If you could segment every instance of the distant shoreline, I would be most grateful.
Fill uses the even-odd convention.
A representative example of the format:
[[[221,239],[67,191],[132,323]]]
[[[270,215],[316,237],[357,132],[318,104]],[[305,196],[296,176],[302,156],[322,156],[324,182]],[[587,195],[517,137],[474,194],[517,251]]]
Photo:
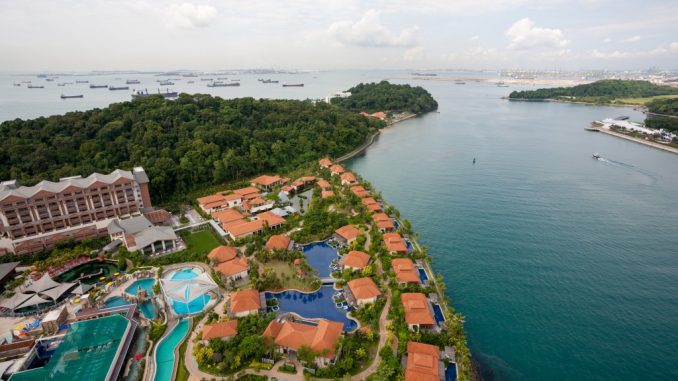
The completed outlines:
[[[608,129],[602,128],[594,128],[599,132],[625,139],[633,142],[645,145],[651,147],[669,152],[674,154],[678,154],[678,148],[673,147],[652,141],[647,140],[612,131]]]
[[[369,136],[366,142],[359,147],[344,155],[334,160],[339,163],[349,160],[358,155],[362,153],[373,144],[377,137],[382,132],[378,129],[376,132]],[[399,119],[396,119],[387,124],[386,129],[398,123],[418,116],[420,114],[411,114]]]
[[[631,108],[635,108],[642,107],[641,105],[625,104],[617,103],[597,103],[591,102],[573,101],[557,99],[547,98],[549,99],[540,99],[518,98],[502,97],[502,98],[510,101],[529,102],[550,102],[561,103],[576,104],[596,106],[606,106]]]

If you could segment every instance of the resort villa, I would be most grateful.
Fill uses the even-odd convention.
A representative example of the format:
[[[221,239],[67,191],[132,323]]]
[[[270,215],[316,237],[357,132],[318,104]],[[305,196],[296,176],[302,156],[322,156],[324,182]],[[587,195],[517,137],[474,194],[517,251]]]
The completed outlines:
[[[406,364],[405,373],[405,381],[441,381],[445,380],[444,367],[440,359],[440,350],[437,346],[411,341],[407,343],[407,354],[404,363]]]
[[[245,218],[227,223],[223,224],[223,228],[227,231],[230,237],[234,240],[262,232],[267,227],[273,229],[279,227],[285,223],[285,219],[269,211],[253,216],[253,220],[245,219]]]
[[[255,289],[248,289],[246,290],[232,292],[229,294],[228,309],[229,315],[232,317],[242,317],[259,313],[261,309],[266,307],[265,298],[264,294]]]
[[[359,229],[351,225],[345,225],[335,231],[334,236],[335,239],[343,244],[349,245],[357,239],[362,233]]]
[[[239,257],[236,248],[225,246],[219,246],[211,251],[208,255],[208,258],[213,265],[215,272],[221,275],[225,282],[232,282],[247,281],[249,266],[247,258]]]
[[[330,172],[332,176],[339,176],[345,172],[346,172],[344,168],[340,165],[339,164],[335,164],[330,167]]]
[[[208,254],[208,258],[211,264],[214,265],[225,262],[233,260],[237,257],[238,253],[237,249],[235,247],[220,245],[214,249]]]
[[[274,320],[270,322],[263,334],[264,338],[270,340],[277,346],[280,353],[285,353],[290,357],[295,358],[297,353],[302,347],[306,347],[319,354],[314,361],[318,367],[324,367],[334,362],[336,355],[336,345],[343,332],[343,323],[320,319],[316,325],[309,324],[301,322],[293,322],[288,320],[281,322]]]
[[[346,298],[352,306],[362,306],[370,303],[374,303],[382,294],[372,278],[365,277],[363,278],[355,279],[348,282],[345,288],[344,287]]]
[[[401,236],[397,233],[383,233],[383,241],[387,251],[391,254],[407,254],[408,252],[407,246],[405,242]]]
[[[344,270],[348,269],[352,271],[356,271],[361,270],[366,267],[369,263],[371,259],[370,255],[361,251],[352,250],[349,253],[342,257],[341,262]]]
[[[354,185],[358,183],[356,178],[354,174],[350,172],[345,172],[340,176],[341,180],[341,184],[347,186]]]
[[[289,179],[285,178],[275,175],[263,175],[251,180],[251,185],[261,188],[261,189],[269,191],[276,186],[279,186],[289,182]]]
[[[405,315],[405,319],[408,325],[409,330],[414,331],[433,329],[436,325],[436,321],[433,314],[432,308],[426,296],[422,293],[404,293],[400,295]]]
[[[368,197],[370,196],[370,192],[366,190],[363,186],[359,185],[355,185],[350,188],[351,192],[357,196],[357,197],[362,198]]]
[[[109,235],[112,242],[121,242],[131,252],[139,251],[146,255],[163,254],[172,252],[183,246],[172,228],[167,226],[154,226],[144,215],[123,219],[117,219],[113,220],[108,224],[107,229]]]
[[[105,236],[109,222],[116,218],[141,213],[152,208],[148,185],[149,180],[143,168],[137,166],[131,171],[117,169],[109,174],[95,173],[85,178],[78,176],[62,178],[57,182],[44,181],[32,186],[22,186],[15,180],[0,182],[0,237],[0,253],[22,254],[51,249],[58,242],[70,239],[77,241]]]
[[[205,325],[202,330],[202,341],[205,345],[209,340],[214,339],[228,340],[237,335],[238,320],[229,320]]]
[[[331,190],[322,190],[321,193],[321,198],[324,199],[329,198],[334,196],[334,192]]]
[[[333,165],[333,162],[328,158],[323,158],[319,160],[319,166],[322,168],[328,168]]]
[[[377,212],[381,211],[381,207],[380,205],[374,198],[370,197],[366,197],[361,200],[361,203],[365,206],[366,206],[369,211],[373,212]]]
[[[327,180],[323,179],[319,179],[317,182],[317,186],[322,190],[326,190],[331,189],[332,186],[331,185]]]
[[[420,284],[421,280],[418,272],[414,265],[413,261],[409,258],[398,258],[392,260],[391,264],[396,277],[397,282],[402,285],[413,283]]]
[[[288,235],[280,234],[282,235],[272,235],[268,240],[265,246],[266,249],[271,251],[280,250],[289,250],[293,247],[293,242]]]
[[[240,206],[242,203],[243,199],[242,195],[236,193],[228,194],[224,194],[219,192],[212,195],[207,196],[203,197],[197,199],[199,206],[205,213],[211,214],[227,208],[232,208]]]
[[[371,216],[374,222],[381,233],[390,232],[396,229],[390,217],[385,213],[376,213]]]

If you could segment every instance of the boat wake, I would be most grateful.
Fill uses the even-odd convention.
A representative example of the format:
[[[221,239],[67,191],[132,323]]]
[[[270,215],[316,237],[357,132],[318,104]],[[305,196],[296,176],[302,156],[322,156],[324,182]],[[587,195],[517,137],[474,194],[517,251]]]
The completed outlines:
[[[634,172],[634,173],[643,175],[650,180],[650,185],[655,184],[660,178],[660,176],[652,172],[638,167],[627,163],[622,162],[604,158],[599,156],[598,161],[612,166],[619,167],[630,172]]]

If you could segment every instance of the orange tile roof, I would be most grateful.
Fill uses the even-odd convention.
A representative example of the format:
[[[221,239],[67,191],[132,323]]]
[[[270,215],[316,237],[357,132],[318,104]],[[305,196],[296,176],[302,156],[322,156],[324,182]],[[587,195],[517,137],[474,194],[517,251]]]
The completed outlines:
[[[313,182],[317,179],[313,176],[303,176],[299,178],[298,181],[303,181],[301,182],[308,183]]]
[[[321,353],[320,357],[331,358],[335,357],[335,346],[341,335],[343,330],[343,325],[342,323],[321,319],[316,326],[312,325],[288,321],[281,323],[274,320],[268,326],[263,334],[264,337],[273,339],[274,343],[282,347],[289,348],[297,350],[304,346],[311,348],[314,352]]]
[[[330,171],[333,173],[336,173],[341,174],[345,172],[345,170],[342,166],[338,164],[335,164],[330,167]]]
[[[202,330],[202,340],[208,340],[218,338],[227,338],[235,336],[237,334],[237,330],[238,320],[229,320],[231,321],[220,322],[212,324],[205,325]]]
[[[261,308],[260,298],[259,291],[255,289],[247,289],[249,290],[236,291],[230,293],[230,312],[234,314],[242,312],[257,310]]]
[[[256,217],[260,220],[266,221],[267,222],[269,227],[272,227],[277,226],[284,223],[285,221],[284,217],[279,216],[274,213],[270,211],[267,211],[256,215]]]
[[[328,167],[332,165],[333,164],[331,160],[327,158],[323,158],[319,160],[319,165],[322,167]]]
[[[343,264],[350,267],[357,268],[363,268],[368,265],[371,258],[368,254],[360,251],[353,250],[346,254],[343,258]]]
[[[431,325],[436,324],[432,313],[428,305],[427,297],[422,293],[403,293],[401,296],[401,302],[402,302],[405,314],[405,319],[408,324]]]
[[[352,193],[353,193],[360,198],[368,197],[370,194],[363,186],[357,185],[355,186],[353,186],[350,188]]]
[[[375,283],[371,278],[366,277],[349,281],[347,284],[352,293],[357,300],[362,300],[369,299],[380,296],[382,294]]]
[[[392,252],[403,253],[407,253],[407,247],[404,241],[401,236],[397,233],[383,233],[383,240],[386,247],[387,251]]]
[[[284,235],[272,235],[267,242],[265,246],[267,250],[285,250],[288,248],[291,241],[289,236],[282,234]]]
[[[210,195],[199,198],[197,198],[198,203],[202,205],[208,204],[211,203],[220,202],[224,200],[224,196],[220,193],[217,193]]]
[[[323,179],[321,179],[317,181],[317,185],[322,189],[330,188],[331,186],[331,184],[327,181]]]
[[[291,186],[297,188],[299,188],[306,184],[303,181],[297,180],[293,182],[292,182]]]
[[[262,230],[264,225],[262,220],[246,221],[248,220],[237,220],[223,225],[224,229],[228,231],[231,235],[237,238],[251,233],[257,232]]]
[[[366,206],[370,211],[380,211],[381,207],[374,198],[370,197],[366,198],[361,199],[362,204]]]
[[[232,193],[224,196],[224,200],[228,201],[232,201],[239,200],[242,198],[242,195],[234,193]]]
[[[322,191],[321,192],[321,198],[326,199],[324,198],[328,198],[334,196],[334,192],[331,190],[324,190]]]
[[[372,218],[375,222],[378,228],[382,229],[391,230],[395,228],[395,227],[392,221],[388,215],[384,213],[375,213],[372,217]]]
[[[221,245],[214,249],[208,254],[208,258],[218,263],[229,261],[235,259],[237,255],[237,249],[233,247]]]
[[[384,120],[385,118],[386,120],[387,114],[384,112],[379,111],[381,112],[376,112],[371,114],[370,116],[380,119]]]
[[[405,374],[405,381],[439,381],[439,372],[440,350],[437,346],[410,341],[407,345],[407,362]]]
[[[243,188],[233,190],[233,193],[243,196],[248,195],[253,193],[257,193],[258,194],[260,192],[258,188],[251,186]]]
[[[223,224],[239,220],[244,218],[244,215],[238,211],[234,209],[226,209],[213,213],[212,212],[212,217],[218,220]]]
[[[228,261],[217,264],[214,268],[215,271],[227,277],[233,276],[249,269],[249,267],[247,259],[243,257],[239,257]]]
[[[337,234],[346,240],[352,240],[356,238],[360,235],[362,234],[360,230],[355,227],[351,225],[346,225],[336,230],[335,233]]]
[[[408,258],[399,258],[397,259],[393,259],[391,263],[394,271],[396,275],[397,280],[402,283],[420,283],[420,280],[418,272],[415,268],[412,260]]]
[[[278,183],[282,181],[283,180],[280,176],[274,175],[262,175],[258,177],[251,180],[251,184],[252,183],[267,187]]]
[[[341,174],[341,179],[342,181],[346,181],[351,183],[355,183],[357,181],[355,176],[350,172],[343,172],[345,173]]]

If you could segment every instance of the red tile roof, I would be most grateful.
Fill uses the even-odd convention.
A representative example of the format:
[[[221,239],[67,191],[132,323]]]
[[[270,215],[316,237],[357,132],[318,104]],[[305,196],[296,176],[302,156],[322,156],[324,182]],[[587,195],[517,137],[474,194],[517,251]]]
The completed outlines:
[[[345,173],[341,174],[341,180],[344,181],[351,183],[351,184],[357,182],[356,177],[350,172],[343,172]]]
[[[235,259],[224,262],[217,264],[214,268],[215,271],[227,277],[235,275],[248,270],[249,268],[247,259],[243,257],[240,257]]]
[[[321,198],[323,199],[327,198],[332,197],[334,196],[334,192],[331,190],[324,190],[322,191],[321,192]]]
[[[405,381],[439,381],[440,377],[439,372],[440,350],[437,346],[410,341],[407,345],[407,364],[405,374]]]
[[[402,302],[405,314],[405,319],[408,324],[431,325],[435,324],[435,320],[431,311],[428,305],[427,297],[422,293],[403,293],[401,296],[401,302]]]
[[[338,164],[335,164],[330,167],[331,174],[332,173],[341,174],[345,172],[345,170],[342,166]]]
[[[391,230],[395,228],[395,227],[392,221],[388,215],[384,213],[375,213],[372,217],[372,218],[375,222],[378,228],[382,229]]]
[[[370,194],[363,186],[357,185],[355,186],[353,186],[350,188],[352,193],[353,193],[360,198],[368,197]]]
[[[321,179],[317,181],[317,185],[322,189],[330,188],[331,186],[331,184],[327,181],[323,179]]]
[[[418,272],[415,268],[412,260],[408,258],[399,258],[397,259],[393,259],[391,263],[394,271],[396,275],[398,282],[405,283],[420,283],[420,280]]]
[[[263,337],[273,339],[274,343],[282,347],[298,350],[303,346],[307,346],[315,352],[322,353],[319,357],[332,358],[335,356],[335,346],[341,336],[343,329],[342,323],[321,319],[316,326],[312,325],[287,321],[280,323],[274,320],[269,325],[263,333]]]
[[[239,220],[244,218],[244,215],[238,211],[234,209],[226,209],[213,213],[212,212],[212,217],[218,220],[223,224]]]
[[[352,250],[347,254],[343,257],[343,262],[344,266],[348,266],[354,268],[359,268],[361,269],[368,265],[371,258],[368,254],[361,251]]]
[[[236,291],[230,293],[230,312],[233,314],[244,312],[257,310],[261,308],[260,300],[259,291],[255,289],[247,289],[249,290]]]
[[[327,158],[323,158],[319,160],[319,165],[322,167],[329,167],[333,164],[331,160]]]
[[[272,235],[267,242],[265,246],[267,250],[285,250],[288,248],[291,241],[289,236],[282,234],[284,235]]]
[[[282,182],[283,178],[279,176],[275,175],[263,175],[258,177],[251,180],[251,183],[259,185],[266,187],[277,184]]]
[[[383,233],[383,241],[386,247],[387,251],[392,252],[403,253],[407,253],[407,247],[404,241],[401,236],[397,233]]]
[[[229,320],[231,321],[220,322],[212,324],[205,325],[202,330],[202,340],[208,340],[218,338],[229,338],[234,336],[237,334],[237,330],[238,320]]]
[[[270,211],[267,211],[256,215],[257,219],[262,220],[267,222],[269,227],[274,227],[283,224],[286,220],[282,217],[281,217]]]
[[[214,249],[208,254],[208,258],[216,263],[220,263],[232,260],[237,257],[237,249],[233,247],[221,245]]]
[[[346,240],[352,240],[356,238],[360,235],[362,234],[360,230],[355,227],[351,225],[346,225],[336,230],[335,233],[337,234]]]
[[[347,283],[348,286],[356,300],[364,300],[369,299],[380,296],[382,294],[375,283],[371,278],[366,277],[352,280]]]
[[[255,193],[257,194],[260,192],[258,188],[251,186],[249,187],[247,187],[234,190],[233,193],[243,196]]]

